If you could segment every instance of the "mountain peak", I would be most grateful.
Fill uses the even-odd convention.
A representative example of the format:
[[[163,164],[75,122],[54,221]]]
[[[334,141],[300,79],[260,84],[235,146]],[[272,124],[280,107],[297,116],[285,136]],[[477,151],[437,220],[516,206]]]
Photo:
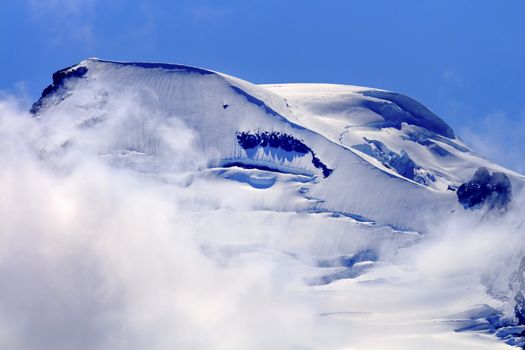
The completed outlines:
[[[52,142],[56,147],[81,143],[74,138],[88,137],[87,130],[97,129],[109,133],[107,142],[88,142],[97,145],[92,151],[118,163],[124,163],[140,171],[151,172],[167,171],[164,155],[169,154],[169,142],[160,140],[156,130],[146,125],[153,116],[163,116],[155,121],[158,125],[168,124],[176,118],[196,136],[196,148],[206,154],[213,154],[207,161],[207,169],[242,168],[251,174],[256,170],[309,178],[308,195],[301,195],[305,208],[340,213],[398,227],[422,229],[421,224],[400,207],[438,207],[446,210],[458,205],[454,190],[467,181],[478,168],[483,167],[496,171],[505,170],[477,156],[455,136],[454,131],[441,119],[421,104],[404,95],[377,89],[347,85],[319,84],[299,84],[255,85],[240,79],[206,69],[179,64],[109,61],[92,58],[55,73],[51,84],[31,109],[37,117],[52,128],[56,114],[67,116],[60,122],[69,123],[68,130],[80,130]],[[115,121],[126,101],[137,106],[129,114]],[[257,180],[248,180],[249,184],[257,186]],[[385,202],[389,203],[390,210],[384,210]],[[237,178],[252,178],[245,174]],[[414,197],[407,205],[407,197]]]

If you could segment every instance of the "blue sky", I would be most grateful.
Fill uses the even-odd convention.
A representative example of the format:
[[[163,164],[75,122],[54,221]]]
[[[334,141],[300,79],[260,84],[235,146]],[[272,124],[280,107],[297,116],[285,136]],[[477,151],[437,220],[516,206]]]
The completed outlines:
[[[176,62],[206,67],[240,77],[255,83],[294,82],[325,82],[372,86],[404,93],[422,102],[446,120],[468,143],[488,157],[520,171],[525,171],[524,141],[525,127],[525,0],[490,1],[454,0],[428,1],[415,0],[337,1],[281,0],[183,1],[95,0],[2,0],[0,4],[0,90],[26,94],[34,100],[49,82],[54,71],[76,63],[87,57],[98,57],[107,59]]]

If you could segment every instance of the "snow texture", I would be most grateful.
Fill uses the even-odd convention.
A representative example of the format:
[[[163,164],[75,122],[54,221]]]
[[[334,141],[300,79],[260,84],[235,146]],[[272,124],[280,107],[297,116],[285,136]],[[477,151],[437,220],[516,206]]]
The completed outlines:
[[[0,99],[0,190],[4,205],[0,205],[0,347],[22,349],[179,349],[202,348],[225,349],[507,349],[523,343],[523,194],[524,177],[477,155],[458,138],[450,126],[423,105],[401,94],[357,86],[325,84],[256,85],[218,72],[178,64],[121,62],[89,59],[53,74],[53,81],[27,114]]]
[[[406,151],[403,150],[398,154],[392,151],[381,142],[376,140],[369,140],[365,138],[366,143],[352,146],[353,148],[371,156],[381,162],[385,166],[396,171],[399,175],[424,185],[427,185],[431,182],[436,182],[435,177],[429,172],[415,164]]]

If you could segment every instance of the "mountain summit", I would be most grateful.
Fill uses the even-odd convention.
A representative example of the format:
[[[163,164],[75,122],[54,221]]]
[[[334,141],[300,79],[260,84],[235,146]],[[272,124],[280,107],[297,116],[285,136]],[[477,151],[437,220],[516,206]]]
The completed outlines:
[[[43,131],[43,136],[35,146],[40,158],[59,172],[67,173],[79,157],[90,157],[112,168],[130,172],[169,186],[182,186],[199,220],[218,222],[231,228],[228,234],[218,235],[212,230],[199,230],[198,241],[204,254],[212,260],[227,266],[229,261],[244,254],[264,251],[279,255],[299,272],[306,289],[319,303],[322,324],[374,333],[378,324],[388,324],[395,332],[407,332],[405,325],[418,328],[415,336],[425,340],[448,329],[452,338],[434,339],[440,348],[493,348],[495,341],[478,338],[471,332],[479,330],[491,335],[504,328],[506,333],[497,335],[509,344],[517,344],[521,341],[515,328],[524,304],[515,286],[525,283],[518,276],[518,264],[513,267],[502,292],[492,279],[461,272],[426,279],[406,265],[416,260],[423,265],[413,252],[422,250],[431,255],[440,250],[424,250],[436,224],[456,215],[474,216],[483,213],[482,221],[491,216],[501,216],[513,208],[514,194],[521,191],[525,178],[478,155],[461,140],[448,124],[420,103],[404,95],[379,89],[347,85],[319,84],[282,84],[258,85],[214,71],[178,64],[121,62],[90,59],[54,73],[52,83],[30,110]],[[394,348],[404,348],[392,341],[392,333],[383,340]],[[412,301],[415,305],[415,313],[404,313]],[[477,287],[462,289],[456,286],[471,284]]]
[[[147,125],[153,114],[164,116],[163,124],[178,119],[196,136],[195,146],[209,157],[205,169],[227,173],[227,179],[239,179],[253,187],[273,187],[282,177],[301,176],[296,185],[303,189],[299,193],[301,210],[334,212],[400,228],[422,230],[422,224],[410,213],[423,210],[452,210],[458,202],[454,190],[468,180],[480,166],[507,173],[515,182],[522,177],[478,156],[456,136],[451,127],[424,106],[407,96],[382,90],[347,85],[305,84],[255,85],[227,75],[199,68],[172,64],[113,62],[96,59],[89,59],[53,74],[53,84],[46,88],[31,110],[51,130],[55,122],[53,114],[66,115],[70,134],[60,133],[49,139],[46,148],[50,153],[75,145],[86,133],[108,131],[107,125],[112,125],[111,108],[117,108],[121,99],[133,100],[141,110],[119,124],[92,150],[117,163],[124,162],[144,172],[156,172],[165,167],[157,158],[168,151]],[[253,177],[260,172],[274,179],[265,185]]]

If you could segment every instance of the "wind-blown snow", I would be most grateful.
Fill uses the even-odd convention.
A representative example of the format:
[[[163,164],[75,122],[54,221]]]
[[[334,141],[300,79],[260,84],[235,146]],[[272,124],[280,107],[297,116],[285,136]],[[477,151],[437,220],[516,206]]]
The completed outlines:
[[[473,154],[443,121],[413,100],[399,95],[361,87],[313,84],[258,86],[219,73],[181,65],[126,63],[88,60],[66,71],[84,73],[60,76],[29,115],[5,99],[0,101],[0,279],[0,347],[22,349],[196,349],[341,349],[504,349],[521,340],[512,326],[519,322],[523,282],[519,277],[523,255],[523,177]],[[506,212],[464,210],[454,191],[480,167],[505,173],[512,185],[512,199]],[[386,159],[351,146],[380,141]],[[424,171],[436,180],[418,181],[413,171]],[[388,117],[371,108],[369,104],[388,106]],[[397,168],[393,154],[408,158]]]

